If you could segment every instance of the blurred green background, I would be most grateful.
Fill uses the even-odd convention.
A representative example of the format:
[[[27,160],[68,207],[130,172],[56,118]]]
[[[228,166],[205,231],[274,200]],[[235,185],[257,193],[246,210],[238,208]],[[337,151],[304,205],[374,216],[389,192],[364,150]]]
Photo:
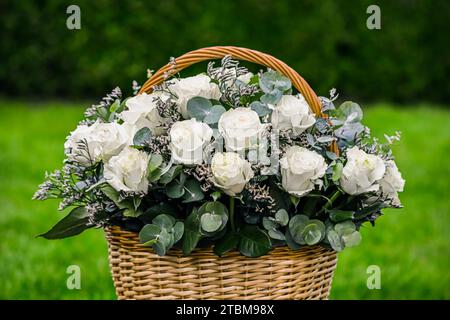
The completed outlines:
[[[450,17],[450,2],[421,0],[377,1],[381,9],[381,30],[367,30],[367,8],[373,1],[280,1],[258,0],[240,1],[105,1],[24,1],[0,0],[0,299],[115,299],[115,294],[108,267],[106,242],[102,230],[90,230],[78,237],[59,241],[47,241],[33,236],[46,230],[65,214],[56,212],[57,202],[34,202],[29,200],[46,172],[62,166],[64,138],[82,118],[83,109],[96,102],[114,86],[120,85],[128,95],[132,79],[143,83],[147,68],[156,69],[167,62],[168,58],[196,48],[213,45],[237,45],[268,52],[286,62],[302,74],[319,95],[327,95],[330,88],[337,87],[341,101],[348,97],[360,103],[365,111],[365,122],[379,138],[398,130],[403,132],[402,142],[394,150],[398,165],[408,183],[401,198],[405,208],[401,210],[386,210],[375,227],[364,227],[362,244],[340,254],[331,294],[331,299],[450,299],[450,201],[448,196],[450,169],[450,106],[449,102],[450,46],[447,24]],[[81,7],[81,30],[68,30],[66,9],[72,3]],[[81,269],[81,290],[68,290],[66,267],[77,264]],[[369,290],[366,285],[369,265],[378,265],[381,270],[381,290]]]

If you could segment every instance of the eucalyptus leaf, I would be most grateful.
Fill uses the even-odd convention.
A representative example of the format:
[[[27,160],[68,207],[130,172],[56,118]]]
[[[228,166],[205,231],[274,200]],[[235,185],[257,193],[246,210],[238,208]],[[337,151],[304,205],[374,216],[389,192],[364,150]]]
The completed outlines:
[[[312,219],[308,223],[301,232],[304,242],[309,245],[314,245],[320,242],[325,236],[325,225],[319,220]]]
[[[156,225],[163,229],[171,229],[175,223],[175,218],[169,215],[165,214],[161,214],[159,215],[153,219],[152,224]]]
[[[357,231],[355,231],[349,234],[346,234],[342,236],[342,240],[344,241],[346,247],[353,247],[359,245],[361,241],[361,234]]]
[[[183,184],[176,180],[171,181],[166,187],[166,192],[167,196],[174,199],[181,198],[185,193],[185,189]]]
[[[133,145],[138,146],[144,146],[146,142],[147,142],[150,140],[151,136],[151,132],[149,128],[145,127],[144,127],[139,130],[138,130],[134,136],[133,141]]]
[[[205,231],[209,233],[211,233],[219,230],[222,225],[222,219],[220,215],[208,213],[204,213],[201,217],[201,228]]]
[[[342,236],[347,234],[354,233],[352,232],[356,231],[356,227],[354,223],[350,221],[343,221],[345,222],[337,223],[334,228],[337,233]]]
[[[288,212],[284,209],[281,209],[276,212],[275,217],[276,221],[282,226],[286,226],[288,224],[289,220],[289,216]]]
[[[263,227],[267,230],[275,229],[279,227],[279,224],[275,221],[272,220],[267,217],[263,217],[262,220]]]
[[[358,104],[351,101],[346,101],[339,106],[338,111],[339,118],[340,118],[346,121],[345,122],[349,123],[353,123],[360,122],[363,118],[363,114],[362,110]]]
[[[161,155],[159,154],[152,154],[149,161],[148,166],[149,173],[159,168],[163,162],[163,159]]]
[[[184,223],[180,221],[177,221],[173,227],[174,242],[176,243],[177,242],[182,238],[184,231]]]
[[[296,243],[292,237],[292,236],[289,230],[287,229],[285,233],[285,239],[286,243],[290,249],[294,250],[298,250],[301,246],[300,244]]]
[[[258,114],[258,116],[262,117],[268,115],[272,113],[272,111],[267,105],[262,103],[259,101],[253,101],[249,106],[250,108]]]
[[[274,229],[270,230],[268,232],[269,237],[273,238],[274,239],[281,240],[285,240],[285,236],[281,231]]]
[[[327,239],[329,243],[334,250],[338,252],[342,251],[344,248],[344,244],[339,234],[334,230],[330,230],[327,234]]]
[[[213,105],[207,113],[202,120],[204,123],[209,124],[217,124],[221,116],[227,110],[221,105]]]
[[[143,227],[139,233],[139,237],[140,241],[143,245],[150,245],[156,242],[159,235],[161,231],[161,227],[153,224],[148,224]]]
[[[201,189],[200,183],[197,180],[193,179],[189,179],[185,182],[184,186],[185,190],[183,197],[183,203],[187,203],[192,202],[199,201],[203,200],[204,196],[204,194]]]
[[[204,118],[211,113],[212,106],[212,102],[209,100],[205,98],[197,96],[190,99],[187,103],[187,110],[190,117],[193,118],[197,119],[199,121],[203,121]]]
[[[182,165],[174,165],[176,166],[172,166],[165,174],[163,174],[159,180],[160,183],[164,184],[168,184],[182,172]]]
[[[332,181],[336,183],[337,182],[340,180],[342,173],[343,168],[343,164],[340,162],[335,162],[337,163],[333,166]]]

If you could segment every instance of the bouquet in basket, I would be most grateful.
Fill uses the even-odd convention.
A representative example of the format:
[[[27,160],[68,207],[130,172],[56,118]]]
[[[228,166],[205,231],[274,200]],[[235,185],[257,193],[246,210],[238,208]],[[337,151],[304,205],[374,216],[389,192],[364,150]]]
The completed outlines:
[[[168,73],[163,84],[153,87],[151,93],[137,93],[139,87],[134,83],[135,95],[124,99],[117,87],[99,103],[85,110],[85,118],[68,137],[64,145],[66,157],[62,169],[47,175],[33,198],[41,200],[55,198],[61,199],[60,210],[70,208],[70,212],[42,237],[49,239],[57,239],[76,235],[89,228],[115,226],[138,233],[143,245],[152,246],[158,255],[164,255],[173,247],[181,248],[186,256],[197,247],[211,247],[220,256],[231,250],[237,250],[249,258],[267,254],[273,247],[286,245],[295,250],[303,246],[321,245],[338,251],[360,244],[361,238],[359,230],[364,222],[374,224],[384,207],[402,207],[397,193],[403,191],[405,183],[394,161],[390,146],[400,138],[399,132],[382,142],[370,136],[370,130],[362,124],[363,112],[357,103],[347,101],[335,108],[335,91],[331,90],[329,98],[320,97],[322,108],[320,118],[313,114],[304,96],[294,90],[289,79],[272,69],[253,74],[227,55],[217,67],[213,62],[208,65],[206,73],[184,78]]]

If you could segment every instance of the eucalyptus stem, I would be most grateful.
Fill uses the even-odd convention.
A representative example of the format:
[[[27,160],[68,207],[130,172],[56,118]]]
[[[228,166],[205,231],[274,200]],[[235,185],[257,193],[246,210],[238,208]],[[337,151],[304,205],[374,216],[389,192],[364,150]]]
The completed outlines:
[[[234,219],[235,209],[235,201],[234,197],[230,197],[230,207],[229,205],[230,213],[230,222],[232,231],[234,232],[236,231]]]
[[[318,215],[320,214],[330,207],[334,202],[341,194],[341,191],[339,190],[337,190],[331,197],[323,207],[317,214]]]

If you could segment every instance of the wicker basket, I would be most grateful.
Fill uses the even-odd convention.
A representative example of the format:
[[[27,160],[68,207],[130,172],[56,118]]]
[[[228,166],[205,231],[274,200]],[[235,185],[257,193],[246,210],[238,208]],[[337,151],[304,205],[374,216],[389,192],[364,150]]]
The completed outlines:
[[[110,265],[118,299],[293,299],[327,299],[330,291],[333,273],[336,267],[337,260],[336,253],[318,246],[306,247],[296,251],[291,250],[286,247],[277,247],[267,255],[257,258],[247,258],[234,251],[218,258],[210,249],[195,249],[190,256],[185,257],[177,249],[171,249],[166,256],[160,257],[154,253],[152,249],[141,245],[136,233],[123,230],[118,227],[105,228],[109,249]],[[278,71],[287,76],[298,91],[304,96],[311,108],[317,116],[322,116],[320,100],[311,88],[301,76],[286,64],[271,56],[254,50],[236,47],[210,47],[189,52],[175,59],[175,63],[168,64],[156,72],[142,87],[140,92],[151,92],[153,87],[163,82],[168,73],[175,73],[195,63],[207,60],[216,59],[229,55],[236,59],[244,60],[265,66]],[[333,151],[338,152],[336,145],[333,145]]]

